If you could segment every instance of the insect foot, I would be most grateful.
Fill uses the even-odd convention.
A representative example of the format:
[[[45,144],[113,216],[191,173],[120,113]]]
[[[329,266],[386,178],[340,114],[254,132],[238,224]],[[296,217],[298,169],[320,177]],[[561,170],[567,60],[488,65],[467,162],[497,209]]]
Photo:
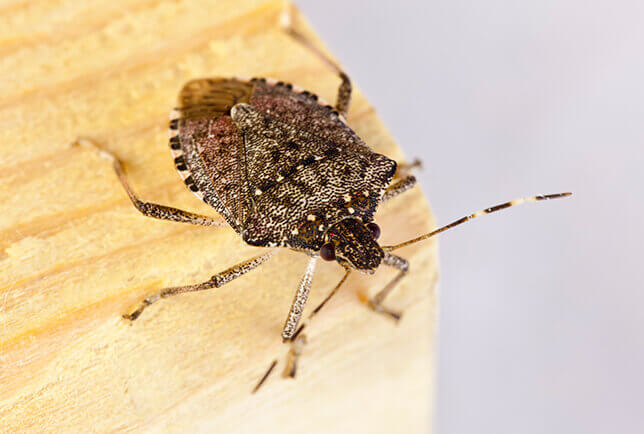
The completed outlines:
[[[397,323],[402,317],[402,312],[394,311],[387,308],[372,298],[367,301],[367,306],[372,310],[377,313],[382,314],[392,319]]]
[[[80,137],[79,137],[70,144],[71,147],[83,147],[91,150],[96,153],[103,158],[108,160],[113,163],[118,160],[113,154],[101,148],[97,143],[92,140]]]
[[[290,347],[286,357],[285,365],[282,374],[282,378],[295,378],[297,370],[297,364],[300,357],[307,342],[307,338],[305,334],[300,334],[302,326],[292,338],[284,340],[284,343],[289,343]],[[267,370],[254,387],[251,393],[256,393],[267,380],[272,372],[278,364],[278,360],[274,359]]]
[[[138,308],[129,314],[122,315],[123,318],[132,322],[136,320],[139,317],[146,307],[152,304],[160,298],[158,295],[157,296],[149,297],[143,300]]]
[[[306,334],[300,334],[291,341],[290,347],[284,369],[282,373],[282,378],[295,378],[296,373],[297,369],[297,364],[305,346],[307,342]]]

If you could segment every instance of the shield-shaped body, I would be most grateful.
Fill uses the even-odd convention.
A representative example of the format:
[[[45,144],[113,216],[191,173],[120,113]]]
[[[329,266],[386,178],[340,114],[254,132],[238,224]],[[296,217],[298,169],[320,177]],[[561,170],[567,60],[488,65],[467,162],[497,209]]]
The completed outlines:
[[[204,201],[216,209],[248,244],[256,246],[279,246],[314,252],[322,246],[327,229],[343,219],[354,218],[367,223],[373,220],[373,215],[397,168],[394,161],[369,149],[338,112],[311,93],[280,82],[262,79],[201,79],[188,82],[179,95],[179,107],[171,114],[170,143],[176,167],[187,186]]]

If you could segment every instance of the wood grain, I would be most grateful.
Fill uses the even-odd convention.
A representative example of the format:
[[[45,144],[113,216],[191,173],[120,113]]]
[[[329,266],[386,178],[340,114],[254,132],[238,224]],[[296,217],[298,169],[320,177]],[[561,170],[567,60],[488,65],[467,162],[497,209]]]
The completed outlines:
[[[193,78],[208,76],[268,76],[298,84],[333,102],[339,80],[322,63],[281,31],[277,22],[286,4],[282,1],[248,0],[190,1],[155,0],[69,1],[3,1],[0,10],[0,203],[0,432],[368,432],[428,432],[431,423],[436,305],[434,286],[437,275],[436,244],[432,241],[400,251],[411,263],[411,273],[387,303],[406,312],[398,325],[366,309],[360,298],[381,288],[396,272],[382,268],[373,276],[351,275],[348,284],[312,323],[296,381],[274,375],[256,396],[249,393],[271,360],[286,353],[279,332],[308,258],[286,250],[256,271],[218,290],[179,296],[152,306],[132,326],[120,317],[142,298],[164,286],[198,282],[259,251],[246,245],[228,228],[202,228],[144,218],[132,207],[108,163],[87,150],[68,147],[77,136],[92,137],[121,158],[136,192],[146,200],[217,216],[181,183],[167,150],[167,116],[183,83]],[[432,228],[433,219],[418,187],[382,207],[377,216],[384,244],[402,241]],[[371,107],[358,90],[347,121],[373,149],[399,160],[403,156]],[[321,300],[343,273],[337,264],[323,263],[315,275],[309,308]],[[314,37],[303,18],[298,16],[298,28]]]

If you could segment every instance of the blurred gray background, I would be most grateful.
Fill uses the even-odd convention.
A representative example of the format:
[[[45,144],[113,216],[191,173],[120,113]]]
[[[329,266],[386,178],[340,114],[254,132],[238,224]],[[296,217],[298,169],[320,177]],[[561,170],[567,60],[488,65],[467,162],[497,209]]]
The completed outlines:
[[[373,104],[408,156],[422,158],[426,167],[419,177],[440,224],[446,223],[469,212],[513,198],[538,193],[574,191],[572,199],[523,206],[471,222],[441,236],[440,329],[438,392],[435,425],[438,433],[644,433],[644,288],[641,267],[644,165],[644,1],[374,1],[304,0],[296,2]]]

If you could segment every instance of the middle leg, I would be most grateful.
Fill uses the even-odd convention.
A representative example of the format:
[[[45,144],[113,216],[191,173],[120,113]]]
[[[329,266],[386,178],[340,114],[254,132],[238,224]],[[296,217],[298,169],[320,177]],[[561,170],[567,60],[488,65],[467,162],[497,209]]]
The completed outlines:
[[[145,308],[161,299],[187,292],[199,291],[214,288],[218,288],[240,276],[258,267],[272,257],[277,252],[273,250],[265,254],[258,256],[238,264],[220,273],[214,275],[207,281],[193,285],[166,288],[144,299],[139,307],[129,314],[123,315],[123,318],[133,321],[139,317]]]

